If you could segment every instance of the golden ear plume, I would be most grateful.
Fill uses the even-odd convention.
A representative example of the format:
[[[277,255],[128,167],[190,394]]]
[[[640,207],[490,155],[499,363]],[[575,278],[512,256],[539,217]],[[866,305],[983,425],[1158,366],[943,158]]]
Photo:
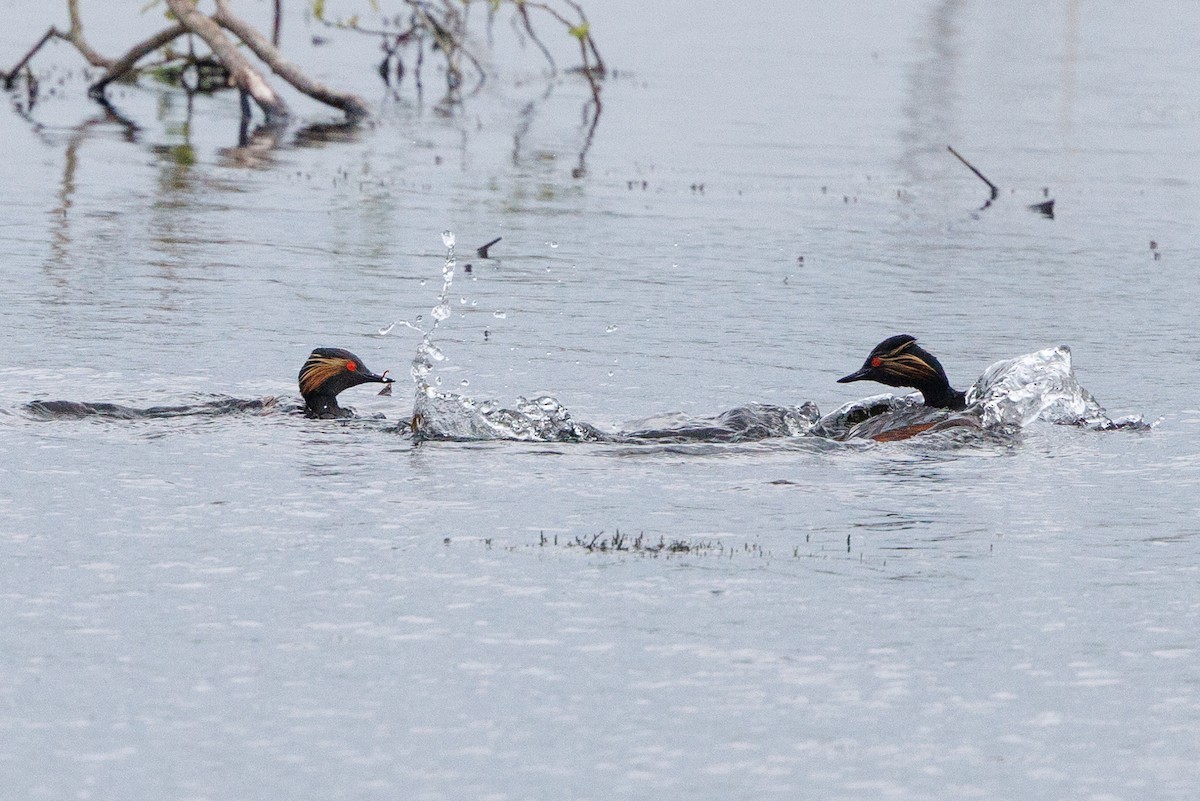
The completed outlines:
[[[916,378],[937,379],[937,372],[926,361],[914,354],[902,353],[894,356],[889,356],[885,360],[889,368],[901,375]]]
[[[302,395],[308,395],[316,391],[329,380],[345,369],[347,363],[345,359],[325,356],[312,355],[305,364],[300,374],[299,381],[300,390]]]

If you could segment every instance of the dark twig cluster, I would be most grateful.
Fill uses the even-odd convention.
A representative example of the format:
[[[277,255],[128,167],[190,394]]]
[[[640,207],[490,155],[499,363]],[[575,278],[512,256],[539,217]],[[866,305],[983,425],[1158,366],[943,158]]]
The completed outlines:
[[[506,8],[512,10],[514,26],[540,50],[554,75],[559,70],[550,50],[542,40],[531,17],[538,13],[562,26],[563,30],[579,42],[580,66],[573,68],[588,80],[597,110],[600,102],[600,82],[606,74],[606,68],[590,31],[590,25],[582,8],[575,0],[493,0],[479,4],[454,0],[396,0],[405,10],[385,17],[374,27],[362,24],[357,15],[344,20],[326,17],[323,0],[311,0],[312,15],[327,27],[380,37],[384,56],[378,68],[381,78],[389,84],[402,81],[411,64],[418,92],[423,86],[422,71],[426,54],[440,54],[444,63],[447,101],[461,100],[469,75],[474,79],[467,93],[477,92],[487,78],[479,56],[468,45],[472,8],[486,6],[486,27],[491,32],[498,14]]]
[[[579,548],[591,552],[628,552],[652,555],[667,554],[696,553],[707,551],[724,550],[722,546],[709,542],[690,542],[678,539],[667,541],[661,537],[656,541],[646,539],[643,532],[632,538],[618,531],[607,537],[603,531],[591,536],[575,536],[574,541],[566,546],[570,548]],[[544,547],[547,543],[547,539],[543,533],[540,543]]]
[[[89,86],[89,95],[111,112],[105,93],[112,82],[128,80],[149,69],[160,78],[178,84],[189,94],[234,86],[242,94],[242,142],[246,142],[252,102],[260,108],[271,130],[290,115],[287,104],[268,77],[268,71],[304,94],[345,112],[349,126],[371,115],[367,103],[358,95],[338,90],[313,79],[283,55],[278,46],[283,0],[274,0],[274,24],[266,35],[233,12],[230,0],[159,0],[168,10],[168,25],[113,59],[93,49],[85,38],[78,0],[65,0],[70,23],[66,31],[52,25],[9,71],[0,71],[0,82],[9,91],[23,75],[29,96],[26,109],[31,109],[38,96],[37,80],[29,65],[37,53],[51,40],[67,41],[102,75]],[[586,174],[586,159],[601,113],[600,88],[607,71],[590,31],[590,23],[577,0],[389,0],[400,12],[392,12],[373,28],[361,25],[357,17],[334,20],[325,17],[324,0],[306,0],[312,17],[327,27],[380,37],[384,55],[378,71],[388,85],[404,80],[407,64],[414,76],[419,97],[422,90],[422,73],[427,59],[443,63],[446,86],[444,104],[448,107],[461,102],[464,95],[478,91],[487,77],[480,55],[473,50],[471,13],[485,13],[489,36],[498,17],[507,12],[520,39],[533,42],[546,59],[553,76],[559,69],[533,22],[549,21],[560,27],[579,44],[579,64],[569,70],[586,78],[592,95],[583,108],[584,141],[573,176]],[[187,39],[185,48],[174,46],[180,37]],[[373,8],[385,0],[370,0]]]

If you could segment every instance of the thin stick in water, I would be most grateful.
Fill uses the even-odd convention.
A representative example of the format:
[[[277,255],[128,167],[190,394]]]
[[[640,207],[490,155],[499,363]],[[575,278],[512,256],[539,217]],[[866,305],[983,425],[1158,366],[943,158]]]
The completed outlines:
[[[991,199],[994,200],[998,195],[998,187],[994,184],[974,166],[955,150],[951,145],[946,148],[953,155],[969,169],[989,187],[991,194]]]

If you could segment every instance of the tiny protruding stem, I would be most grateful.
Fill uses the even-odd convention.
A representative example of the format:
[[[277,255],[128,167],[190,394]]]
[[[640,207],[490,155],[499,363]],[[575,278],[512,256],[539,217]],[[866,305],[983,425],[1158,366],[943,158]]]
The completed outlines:
[[[278,48],[280,43],[282,16],[282,0],[274,0],[274,13],[272,33],[272,37],[271,41],[273,46]]]

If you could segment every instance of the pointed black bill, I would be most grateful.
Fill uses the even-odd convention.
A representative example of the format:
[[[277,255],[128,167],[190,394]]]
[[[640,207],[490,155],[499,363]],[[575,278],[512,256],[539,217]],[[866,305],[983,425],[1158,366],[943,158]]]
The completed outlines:
[[[871,368],[865,367],[853,373],[838,379],[836,383],[846,383],[863,380],[869,380],[870,376]]]

